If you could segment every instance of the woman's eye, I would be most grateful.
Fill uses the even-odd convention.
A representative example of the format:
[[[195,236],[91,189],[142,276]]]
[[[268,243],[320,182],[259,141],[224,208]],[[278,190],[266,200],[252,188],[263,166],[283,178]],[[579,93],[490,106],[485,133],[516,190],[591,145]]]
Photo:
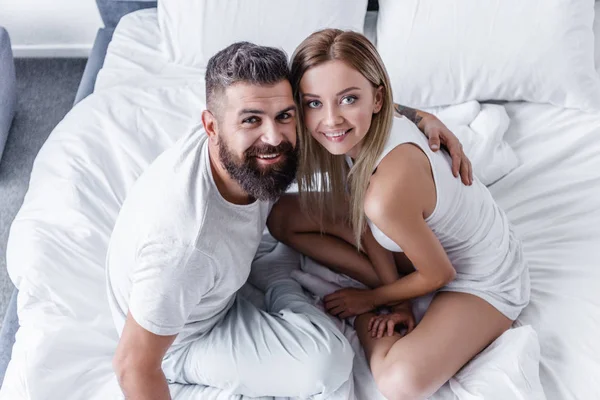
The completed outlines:
[[[310,108],[318,108],[321,104],[321,102],[316,100],[315,100],[308,102],[307,105]]]
[[[342,99],[342,104],[354,104],[357,99],[357,97],[355,96],[347,96]]]

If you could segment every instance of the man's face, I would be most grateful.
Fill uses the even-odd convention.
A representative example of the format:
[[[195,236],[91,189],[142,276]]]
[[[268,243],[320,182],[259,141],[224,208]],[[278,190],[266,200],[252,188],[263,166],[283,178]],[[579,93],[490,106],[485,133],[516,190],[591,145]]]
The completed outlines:
[[[296,141],[296,107],[293,100],[291,85],[286,79],[276,84],[268,86],[264,85],[259,86],[245,83],[236,83],[226,89],[218,120],[219,156],[226,170],[242,187],[250,195],[260,200],[276,199],[286,190],[295,178],[298,160]]]

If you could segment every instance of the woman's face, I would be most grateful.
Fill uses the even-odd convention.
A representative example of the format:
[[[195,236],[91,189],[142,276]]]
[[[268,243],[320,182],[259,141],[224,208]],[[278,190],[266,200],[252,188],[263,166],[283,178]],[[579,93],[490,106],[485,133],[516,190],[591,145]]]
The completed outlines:
[[[304,123],[311,135],[315,139],[331,153],[337,155],[346,154],[354,158],[359,154],[362,140],[365,136],[371,124],[373,114],[380,111],[383,101],[382,88],[374,88],[370,82],[359,72],[341,61],[333,60],[308,69],[303,76],[300,82],[301,105],[304,112]]]

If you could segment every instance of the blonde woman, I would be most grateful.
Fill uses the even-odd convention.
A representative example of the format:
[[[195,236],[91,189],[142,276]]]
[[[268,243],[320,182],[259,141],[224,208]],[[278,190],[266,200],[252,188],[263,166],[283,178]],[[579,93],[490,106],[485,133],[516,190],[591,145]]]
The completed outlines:
[[[389,399],[424,399],[431,395],[473,357],[509,328],[529,301],[529,275],[520,245],[504,213],[494,201],[486,187],[475,178],[472,185],[464,185],[452,175],[450,158],[445,152],[433,152],[415,124],[406,117],[395,114],[388,74],[374,46],[361,34],[337,30],[325,30],[313,34],[300,45],[292,59],[291,80],[300,113],[300,162],[298,174],[300,197],[289,195],[282,197],[271,213],[268,223],[272,234],[281,241],[335,270],[360,280],[373,290],[343,289],[324,298],[327,311],[342,318],[357,316],[354,323],[380,391]],[[413,329],[410,300],[434,292],[433,300],[420,323]],[[381,306],[392,306],[392,313],[380,316],[375,310]],[[397,332],[399,323],[407,325],[408,331],[404,336]]]

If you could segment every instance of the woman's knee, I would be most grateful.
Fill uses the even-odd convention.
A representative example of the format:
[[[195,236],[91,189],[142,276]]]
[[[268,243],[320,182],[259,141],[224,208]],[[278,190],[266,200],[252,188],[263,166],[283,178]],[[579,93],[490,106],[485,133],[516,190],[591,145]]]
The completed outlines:
[[[435,382],[434,378],[421,368],[414,363],[402,360],[398,360],[385,367],[373,371],[374,378],[381,393],[389,400],[419,400],[426,399],[439,388],[439,383]]]
[[[287,243],[290,237],[295,231],[295,223],[301,210],[300,209],[298,199],[292,195],[283,195],[273,207],[267,219],[267,226],[272,236],[276,239],[282,242]]]

